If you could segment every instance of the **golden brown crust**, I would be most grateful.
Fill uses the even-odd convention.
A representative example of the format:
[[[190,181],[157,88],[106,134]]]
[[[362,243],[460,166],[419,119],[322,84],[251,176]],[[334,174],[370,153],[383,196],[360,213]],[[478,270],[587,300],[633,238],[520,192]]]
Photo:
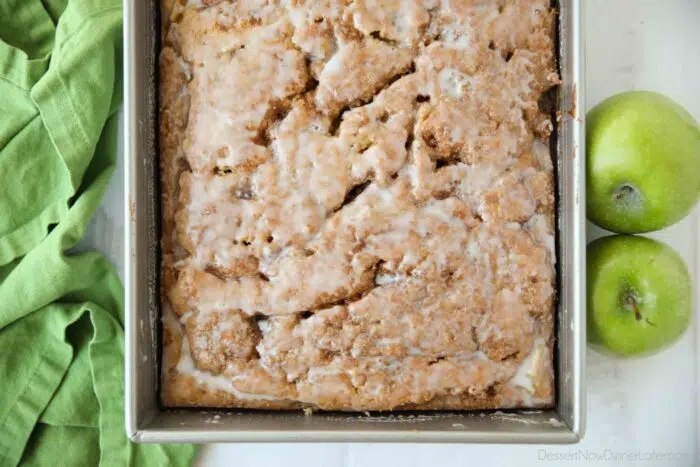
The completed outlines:
[[[165,406],[346,410],[389,410],[545,407],[553,405],[554,199],[553,167],[547,144],[553,123],[540,105],[542,95],[557,84],[552,33],[554,15],[547,0],[519,2],[509,0],[421,2],[323,0],[269,1],[162,0],[164,46],[160,56],[163,354],[161,399]]]

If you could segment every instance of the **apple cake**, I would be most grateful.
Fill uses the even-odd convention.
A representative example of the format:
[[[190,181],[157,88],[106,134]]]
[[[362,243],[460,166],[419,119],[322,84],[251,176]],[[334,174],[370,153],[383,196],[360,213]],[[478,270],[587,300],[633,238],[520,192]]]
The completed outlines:
[[[160,55],[160,146],[162,213],[162,260],[161,281],[163,341],[161,399],[167,407],[304,408],[349,411],[547,407],[554,403],[553,340],[555,276],[553,160],[549,142],[553,126],[546,93],[559,84],[554,41],[555,13],[548,0],[371,0],[161,0],[162,49]]]

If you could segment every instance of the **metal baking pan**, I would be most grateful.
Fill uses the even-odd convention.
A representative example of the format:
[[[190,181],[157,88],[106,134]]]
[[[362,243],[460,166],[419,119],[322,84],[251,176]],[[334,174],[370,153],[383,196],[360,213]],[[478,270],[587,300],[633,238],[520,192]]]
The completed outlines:
[[[584,389],[585,329],[585,221],[583,84],[582,0],[559,0],[559,63],[563,82],[557,100],[559,123],[556,135],[558,199],[557,239],[558,290],[557,341],[555,357],[557,399],[555,409],[542,411],[529,410],[470,412],[430,412],[384,415],[316,413],[308,416],[300,412],[229,411],[215,410],[168,410],[159,405],[160,332],[158,278],[159,262],[159,221],[157,127],[157,57],[159,41],[157,0],[124,0],[125,117],[126,249],[126,360],[125,364],[126,430],[134,442],[191,442],[202,443],[225,442],[443,442],[466,443],[576,443],[584,433],[585,395]]]

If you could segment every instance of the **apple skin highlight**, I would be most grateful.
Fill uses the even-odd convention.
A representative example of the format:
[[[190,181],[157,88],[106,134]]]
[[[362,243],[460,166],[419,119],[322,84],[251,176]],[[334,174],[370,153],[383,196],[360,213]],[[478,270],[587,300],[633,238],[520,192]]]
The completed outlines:
[[[641,233],[659,230],[680,221],[693,209],[700,195],[700,126],[686,110],[668,97],[653,92],[633,91],[612,96],[592,109],[587,116],[587,215],[592,222],[608,230],[619,233]]]
[[[626,357],[638,357],[656,353],[678,340],[689,326],[692,309],[692,283],[689,271],[684,261],[676,251],[664,243],[644,237],[616,235],[595,240],[588,247],[587,282],[587,328],[589,342],[593,348],[607,354]]]

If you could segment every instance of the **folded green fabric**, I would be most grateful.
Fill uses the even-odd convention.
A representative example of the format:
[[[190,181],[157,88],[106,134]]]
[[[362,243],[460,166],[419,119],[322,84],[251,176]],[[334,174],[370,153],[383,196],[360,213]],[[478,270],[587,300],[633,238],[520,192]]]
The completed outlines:
[[[0,466],[28,465],[95,466],[143,465],[147,466],[190,465],[195,451],[193,445],[134,445],[127,440],[124,425],[124,372],[123,289],[114,268],[98,253],[73,254],[69,252],[85,232],[90,217],[97,208],[115,166],[118,123],[116,114],[121,98],[121,0],[0,0]]]

